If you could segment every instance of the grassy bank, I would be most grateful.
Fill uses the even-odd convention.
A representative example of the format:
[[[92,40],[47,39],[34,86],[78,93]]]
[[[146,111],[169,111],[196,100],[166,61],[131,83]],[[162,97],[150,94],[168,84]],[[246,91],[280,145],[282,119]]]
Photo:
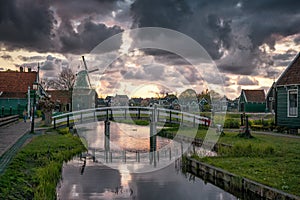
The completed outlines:
[[[56,186],[61,176],[62,163],[71,159],[74,155],[78,154],[84,150],[84,147],[78,137],[67,134],[49,133],[51,134],[41,135],[36,137],[24,147],[21,150],[14,158],[5,172],[0,178],[0,199],[56,199]]]
[[[226,132],[224,136],[219,139],[219,142],[233,145],[231,149],[224,147],[219,149],[219,157],[196,158],[214,166],[219,167],[237,175],[250,179],[286,192],[300,196],[300,139],[265,135],[252,134],[255,138],[247,139],[237,137],[237,133],[230,133]]]
[[[220,147],[218,154],[218,157],[204,158],[196,158],[209,164],[219,167],[237,175],[247,178],[286,192],[300,196],[300,139],[287,137],[257,134],[252,133],[253,138],[249,139],[238,137],[238,133],[225,132],[225,136],[219,138],[218,142],[234,146],[232,148]],[[178,132],[179,125],[162,129],[158,134],[164,137],[173,138]],[[180,127],[183,131],[180,133],[186,136],[194,137],[194,130],[188,127]],[[208,130],[201,126],[195,137],[197,138],[204,139]]]

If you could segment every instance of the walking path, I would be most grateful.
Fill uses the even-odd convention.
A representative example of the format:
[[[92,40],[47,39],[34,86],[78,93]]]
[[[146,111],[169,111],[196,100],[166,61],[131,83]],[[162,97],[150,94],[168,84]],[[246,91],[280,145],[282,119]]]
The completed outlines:
[[[1,127],[0,130],[0,139],[1,137],[0,144],[0,156],[1,156],[14,144],[24,135],[28,132],[30,131],[31,124],[28,120],[26,123],[22,121],[20,121],[12,125],[10,125],[6,127]]]
[[[12,125],[5,127],[1,127],[0,132],[0,139],[1,137],[0,144],[0,174],[2,174],[9,163],[13,157],[17,152],[29,138],[30,138],[37,134],[29,134],[31,126],[31,122],[26,122],[20,121]],[[41,119],[37,119],[36,122],[38,123]]]
[[[283,137],[292,138],[296,138],[300,139],[300,136],[298,135],[285,134],[272,132],[264,131],[255,131],[251,130],[251,133],[258,134],[268,135],[272,136]],[[225,134],[227,132],[225,131],[230,132],[239,132],[239,129],[224,129]]]

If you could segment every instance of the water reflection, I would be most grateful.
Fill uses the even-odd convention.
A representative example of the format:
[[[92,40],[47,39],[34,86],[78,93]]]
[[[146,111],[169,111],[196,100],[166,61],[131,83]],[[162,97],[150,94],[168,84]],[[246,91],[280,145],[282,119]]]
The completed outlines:
[[[213,185],[206,183],[200,179],[187,173],[188,174],[182,174],[180,168],[180,162],[176,162],[163,169],[154,172],[133,174],[129,173],[126,165],[120,165],[118,170],[109,168],[101,163],[96,163],[91,160],[87,159],[86,163],[85,172],[81,175],[79,172],[83,162],[78,157],[64,165],[62,173],[62,180],[58,192],[58,199],[66,200],[71,199],[102,199],[106,200],[119,199],[139,199],[143,200],[164,199],[192,199],[237,199],[230,194],[225,192]]]
[[[110,150],[118,150],[135,151],[137,150],[141,152],[149,152],[150,148],[150,139],[149,135],[150,129],[148,126],[138,126],[126,124],[119,123],[115,123],[111,122],[110,127],[110,132],[111,132],[109,140],[110,140]],[[101,148],[105,147],[105,143],[104,124],[103,122],[99,122],[93,123],[87,125],[85,124],[81,125],[77,125],[78,131],[80,134],[86,141],[90,149],[91,148]],[[172,140],[159,137],[158,136],[156,145],[157,149],[160,149],[168,144],[172,143]]]

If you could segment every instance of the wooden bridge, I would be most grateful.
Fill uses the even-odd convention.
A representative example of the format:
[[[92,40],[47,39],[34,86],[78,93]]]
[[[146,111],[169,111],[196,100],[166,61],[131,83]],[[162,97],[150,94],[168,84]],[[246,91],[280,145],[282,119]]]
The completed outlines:
[[[150,107],[121,106],[116,106],[114,107],[105,107],[74,111],[72,112],[62,114],[52,117],[53,121],[53,128],[62,127],[66,126],[69,127],[74,125],[74,123],[78,124],[94,122],[98,121],[113,120],[131,119],[134,120],[139,119],[151,121],[151,117],[154,110],[155,110],[155,121],[165,123],[174,123],[181,124],[189,126],[198,126],[196,125],[210,126],[211,121],[209,118],[198,115],[180,111],[162,108]]]

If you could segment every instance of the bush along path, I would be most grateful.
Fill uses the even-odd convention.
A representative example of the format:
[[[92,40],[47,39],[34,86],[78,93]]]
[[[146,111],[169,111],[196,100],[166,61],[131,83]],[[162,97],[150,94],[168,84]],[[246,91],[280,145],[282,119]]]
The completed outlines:
[[[79,138],[70,134],[59,134],[56,132],[51,132],[53,133],[44,134],[33,137],[31,141],[19,151],[11,161],[9,165],[2,175],[0,175],[0,199],[56,199],[56,187],[61,177],[61,172],[63,163],[71,159],[76,155],[85,150]],[[19,145],[25,140],[33,136],[28,135],[24,135],[24,138],[21,138]],[[13,149],[11,153],[7,152],[8,156],[5,160],[9,159],[10,155],[12,155]]]

